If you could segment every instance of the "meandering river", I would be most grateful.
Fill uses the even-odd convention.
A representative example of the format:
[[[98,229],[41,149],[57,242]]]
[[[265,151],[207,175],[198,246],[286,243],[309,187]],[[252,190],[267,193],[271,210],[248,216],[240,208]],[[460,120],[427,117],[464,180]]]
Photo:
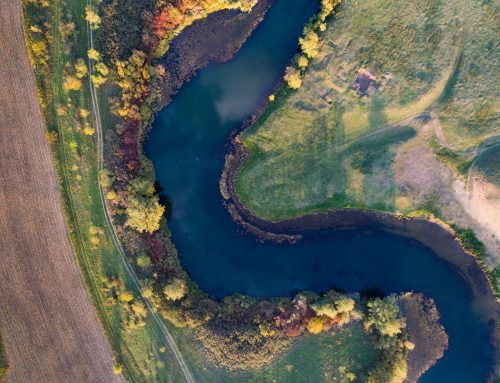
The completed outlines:
[[[218,298],[234,293],[243,293],[260,297],[291,295],[300,290],[324,291],[334,287],[349,291],[361,291],[376,287],[387,294],[409,291],[423,292],[426,296],[434,298],[449,336],[449,348],[442,359],[421,378],[422,383],[464,383],[483,382],[492,365],[493,349],[489,341],[488,327],[474,309],[474,302],[470,288],[454,267],[417,242],[381,231],[368,232],[345,230],[306,233],[304,241],[294,245],[279,245],[268,242],[262,243],[235,223],[223,207],[218,184],[224,160],[224,148],[230,132],[242,123],[270,93],[296,49],[298,38],[305,23],[318,8],[315,0],[278,0],[261,24],[232,60],[223,64],[212,64],[200,71],[159,115],[145,144],[146,153],[154,163],[157,179],[173,200],[173,210],[169,226],[183,266],[202,289]]]

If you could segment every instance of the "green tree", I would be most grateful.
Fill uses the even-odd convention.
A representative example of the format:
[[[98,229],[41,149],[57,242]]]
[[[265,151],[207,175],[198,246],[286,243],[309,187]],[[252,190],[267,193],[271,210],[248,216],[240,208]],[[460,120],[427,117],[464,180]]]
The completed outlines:
[[[399,316],[399,309],[395,301],[394,297],[389,297],[382,299],[377,298],[372,301],[367,303],[368,313],[365,324],[366,327],[372,327],[378,331],[382,335],[391,337],[400,333],[403,327],[403,323]]]
[[[151,261],[148,255],[144,253],[141,253],[137,258],[137,266],[143,269],[147,268],[151,266]]]
[[[355,307],[355,303],[354,299],[342,294],[332,291],[327,294],[317,302],[311,306],[318,316],[319,315],[326,316],[333,319],[340,315],[345,314],[349,315],[353,311]]]

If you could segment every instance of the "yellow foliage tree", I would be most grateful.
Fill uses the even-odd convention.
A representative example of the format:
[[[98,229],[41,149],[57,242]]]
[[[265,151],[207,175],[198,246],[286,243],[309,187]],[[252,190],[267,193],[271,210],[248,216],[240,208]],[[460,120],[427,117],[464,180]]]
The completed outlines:
[[[304,69],[308,66],[309,61],[308,60],[306,56],[301,55],[297,61],[299,68]]]
[[[126,290],[123,291],[119,293],[119,297],[120,301],[127,303],[133,301],[134,297],[134,295],[130,292]]]
[[[90,111],[86,109],[82,108],[79,111],[79,113],[82,118],[86,118],[90,115]]]
[[[323,329],[325,322],[326,322],[325,317],[319,316],[320,317],[315,317],[313,318],[308,322],[306,327],[309,332],[313,334],[317,334],[321,332]]]
[[[78,58],[76,62],[74,66],[75,66],[76,73],[76,77],[80,79],[81,79],[87,75],[88,71],[88,70],[87,66],[85,62],[82,58]]]
[[[48,54],[48,50],[46,42],[43,40],[38,40],[40,41],[33,42],[30,44],[32,53],[35,60],[37,64],[39,64],[43,65],[47,63],[49,58]]]
[[[89,49],[87,52],[88,58],[95,61],[99,61],[101,58],[100,54],[97,50],[93,49]]]
[[[85,9],[86,13],[85,19],[89,22],[91,29],[96,29],[100,26],[101,22],[101,18],[100,17],[92,6],[88,5]]]
[[[109,69],[104,63],[100,62],[98,63],[97,63],[95,67],[98,72],[103,76],[107,76],[109,73]]]
[[[115,191],[111,190],[106,193],[106,199],[111,201],[116,199],[117,197],[117,195]]]
[[[297,89],[301,87],[302,81],[300,71],[293,67],[287,67],[284,79],[287,83],[289,87],[293,89]]]
[[[75,91],[80,90],[82,86],[82,82],[77,77],[68,75],[65,79],[63,86],[66,92],[67,91]]]
[[[159,229],[160,225],[160,221],[165,209],[160,203],[157,196],[133,195],[128,199],[126,210],[127,216],[126,225],[135,229],[140,232],[147,232],[152,233]]]
[[[92,82],[96,88],[97,88],[106,83],[107,80],[106,77],[99,75],[92,75],[91,78]]]
[[[185,283],[181,279],[177,278],[173,278],[167,285],[166,284],[163,291],[165,296],[169,299],[175,301],[182,299],[186,294],[187,291]]]
[[[305,33],[305,36],[299,39],[299,43],[303,52],[310,58],[313,58],[317,56],[319,52],[319,37],[314,31],[310,30]]]
[[[83,131],[85,135],[90,136],[94,135],[95,131],[95,129],[91,127],[91,126],[87,124],[84,128]]]

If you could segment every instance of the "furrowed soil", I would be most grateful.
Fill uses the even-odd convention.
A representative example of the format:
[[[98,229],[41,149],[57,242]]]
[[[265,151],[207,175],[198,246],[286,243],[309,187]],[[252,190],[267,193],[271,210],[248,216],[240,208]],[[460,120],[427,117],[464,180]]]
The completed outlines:
[[[70,244],[61,205],[57,179],[50,150],[45,138],[45,125],[38,101],[34,80],[23,40],[21,1],[3,1],[0,6],[0,48],[3,58],[0,68],[0,251],[2,258],[0,265],[0,327],[7,360],[10,368],[5,377],[8,382],[116,382],[124,380],[112,373],[113,362],[112,355],[86,291],[82,277]]]

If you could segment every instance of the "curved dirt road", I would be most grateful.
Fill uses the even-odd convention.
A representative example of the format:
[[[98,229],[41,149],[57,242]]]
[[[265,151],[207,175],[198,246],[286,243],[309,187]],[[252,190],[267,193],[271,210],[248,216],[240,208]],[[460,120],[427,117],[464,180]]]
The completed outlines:
[[[112,355],[84,286],[83,280],[70,244],[62,211],[56,176],[50,151],[45,139],[45,127],[38,101],[34,81],[23,40],[21,0],[0,1],[0,50],[2,57],[0,64],[0,328],[7,358],[10,367],[5,381],[26,383],[37,382],[57,383],[72,382],[122,382],[123,378],[114,375]]]

